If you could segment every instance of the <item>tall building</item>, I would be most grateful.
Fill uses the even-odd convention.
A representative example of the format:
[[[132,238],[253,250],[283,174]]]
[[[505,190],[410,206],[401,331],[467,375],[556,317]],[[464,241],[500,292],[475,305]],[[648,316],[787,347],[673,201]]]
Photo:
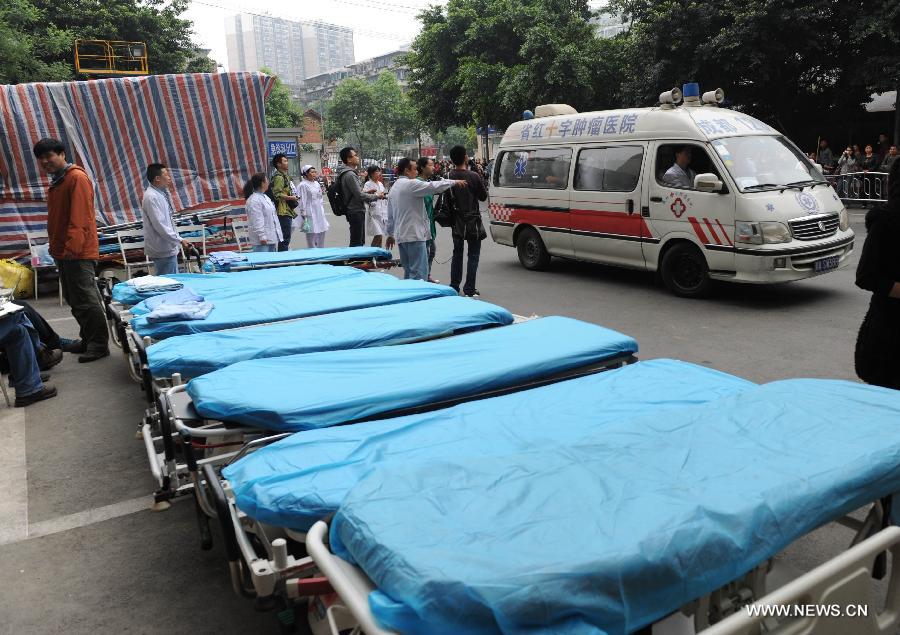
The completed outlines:
[[[294,21],[275,17],[251,14],[239,14],[226,18],[226,42],[229,70],[259,70],[264,67],[271,69],[291,88],[298,90],[302,87],[305,79],[331,70],[349,65],[354,62],[354,46],[352,29],[318,21]]]
[[[313,76],[307,76],[302,93],[302,102],[311,103],[332,98],[336,86],[349,77],[358,77],[373,83],[382,71],[388,70],[396,76],[401,86],[405,89],[408,83],[407,77],[408,71],[407,67],[401,63],[401,59],[409,50],[409,46],[405,45],[396,50],[365,60]]]

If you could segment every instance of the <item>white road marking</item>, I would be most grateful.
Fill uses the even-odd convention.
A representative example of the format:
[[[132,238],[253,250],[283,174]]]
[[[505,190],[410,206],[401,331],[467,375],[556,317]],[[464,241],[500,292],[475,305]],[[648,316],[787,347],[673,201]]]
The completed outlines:
[[[0,544],[24,539],[28,533],[28,502],[25,413],[24,408],[6,408],[0,412],[0,471]],[[4,407],[5,403],[0,402],[0,408]],[[7,380],[3,376],[0,381]]]
[[[45,320],[49,323],[59,322],[66,321],[73,321],[76,319],[72,316],[68,316],[66,317],[54,318]]]

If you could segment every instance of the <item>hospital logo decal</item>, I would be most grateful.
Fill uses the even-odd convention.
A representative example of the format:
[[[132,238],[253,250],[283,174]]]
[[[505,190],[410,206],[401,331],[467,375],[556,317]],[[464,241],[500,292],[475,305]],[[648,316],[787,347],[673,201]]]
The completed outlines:
[[[688,209],[680,197],[676,197],[670,206],[670,209],[676,218],[680,218],[684,213]]]
[[[516,177],[523,177],[526,175],[528,159],[528,155],[525,153],[521,153],[518,157],[515,163],[514,168],[514,172]]]
[[[817,199],[813,196],[804,192],[798,192],[795,196],[798,203],[808,215],[811,215],[821,213]]]
[[[511,218],[512,208],[508,207],[503,204],[497,203],[489,203],[489,212],[492,220],[503,222],[511,222]]]

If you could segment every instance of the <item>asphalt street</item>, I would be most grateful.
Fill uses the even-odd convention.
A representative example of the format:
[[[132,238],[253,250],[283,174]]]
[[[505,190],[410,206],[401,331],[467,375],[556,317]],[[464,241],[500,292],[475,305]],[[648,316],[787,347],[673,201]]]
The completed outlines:
[[[0,633],[221,633],[274,632],[275,615],[255,613],[251,603],[233,595],[220,542],[207,552],[200,551],[192,502],[186,500],[161,513],[149,511],[153,486],[141,442],[133,437],[142,411],[140,389],[129,380],[120,356],[81,366],[69,355],[52,373],[59,397],[24,409],[0,408],[0,488],[6,501],[0,502]],[[514,249],[484,242],[477,285],[484,300],[499,304],[518,314],[563,315],[601,324],[634,336],[640,344],[640,359],[668,357],[702,364],[758,382],[794,377],[853,378],[854,340],[869,298],[853,284],[855,265],[865,234],[861,215],[853,215],[857,243],[851,267],[808,281],[778,286],[719,285],[711,299],[679,300],[656,283],[652,274],[576,262],[554,261],[548,272],[528,272],[519,265]],[[829,526],[789,549],[783,559],[805,569],[847,547],[850,531]],[[63,336],[75,336],[77,324],[51,293],[34,303]],[[441,230],[434,276],[448,283],[451,248],[449,230]],[[344,219],[329,217],[333,228],[327,235],[326,246],[345,246],[348,233]]]

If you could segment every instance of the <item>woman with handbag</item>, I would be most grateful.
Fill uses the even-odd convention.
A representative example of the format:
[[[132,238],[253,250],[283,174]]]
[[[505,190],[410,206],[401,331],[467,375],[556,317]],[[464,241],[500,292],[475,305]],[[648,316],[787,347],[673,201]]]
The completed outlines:
[[[297,189],[303,223],[301,229],[306,235],[307,247],[312,248],[320,248],[324,247],[325,232],[331,227],[325,217],[322,187],[317,180],[318,172],[312,165],[304,165],[301,171],[303,179]]]

